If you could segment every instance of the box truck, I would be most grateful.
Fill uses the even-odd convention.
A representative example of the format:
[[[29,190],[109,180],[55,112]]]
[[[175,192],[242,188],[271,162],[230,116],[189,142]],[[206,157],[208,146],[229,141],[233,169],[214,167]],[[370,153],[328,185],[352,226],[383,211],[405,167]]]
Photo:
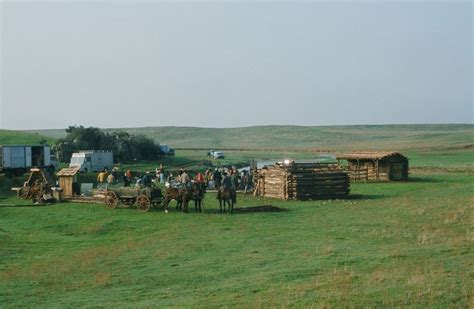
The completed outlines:
[[[22,175],[32,167],[56,169],[58,166],[58,161],[50,159],[55,157],[51,153],[51,149],[49,145],[0,145],[0,172],[9,175]]]
[[[86,172],[90,171],[97,172],[104,170],[106,167],[110,171],[113,166],[113,152],[109,151],[103,151],[87,150],[85,151],[81,151],[72,155],[69,167],[79,167],[81,172]]]

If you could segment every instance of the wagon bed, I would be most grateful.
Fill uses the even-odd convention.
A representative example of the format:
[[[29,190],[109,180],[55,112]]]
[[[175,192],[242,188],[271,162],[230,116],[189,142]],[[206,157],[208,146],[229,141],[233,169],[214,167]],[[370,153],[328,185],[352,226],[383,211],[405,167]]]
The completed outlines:
[[[152,208],[162,204],[163,196],[159,188],[138,188],[122,187],[120,188],[109,188],[105,189],[104,195],[104,199],[106,206],[112,209],[116,208],[120,205],[126,207],[136,207],[139,211],[146,212]]]

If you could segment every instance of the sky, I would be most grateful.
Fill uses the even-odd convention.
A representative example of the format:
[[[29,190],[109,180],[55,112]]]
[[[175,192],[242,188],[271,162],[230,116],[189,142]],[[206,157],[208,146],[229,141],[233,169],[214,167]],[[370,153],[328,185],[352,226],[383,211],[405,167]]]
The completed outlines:
[[[294,125],[400,124],[417,123],[473,123],[473,6],[471,1],[178,1],[137,2],[133,1],[92,1],[82,2],[0,0],[0,53],[0,129],[37,129],[64,128],[70,125],[110,127],[175,126],[230,127],[277,124]]]

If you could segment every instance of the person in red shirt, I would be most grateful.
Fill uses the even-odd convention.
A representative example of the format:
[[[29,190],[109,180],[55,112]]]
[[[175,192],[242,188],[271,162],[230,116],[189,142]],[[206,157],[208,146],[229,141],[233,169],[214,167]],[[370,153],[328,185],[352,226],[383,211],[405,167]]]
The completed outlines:
[[[194,182],[198,184],[204,189],[205,181],[204,177],[202,173],[198,172],[195,176],[194,178]]]

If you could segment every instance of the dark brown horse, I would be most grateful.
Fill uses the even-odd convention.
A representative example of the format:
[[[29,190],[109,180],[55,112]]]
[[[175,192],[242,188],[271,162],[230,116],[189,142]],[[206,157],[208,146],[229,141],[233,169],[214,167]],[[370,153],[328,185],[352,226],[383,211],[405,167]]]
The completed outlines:
[[[188,207],[189,203],[193,198],[193,193],[192,188],[167,188],[165,192],[163,204],[164,208],[167,210],[169,204],[172,200],[176,200],[177,204],[175,209],[181,210],[185,212],[188,212]]]
[[[203,212],[203,201],[205,193],[205,188],[204,184],[196,183],[194,183],[193,186],[193,198],[195,206],[195,212]]]
[[[182,198],[180,194],[180,189],[171,187],[169,188],[167,188],[164,195],[163,206],[166,210],[167,210],[169,203],[173,200],[175,200],[177,202],[176,209],[181,209],[182,202]]]
[[[226,188],[225,189],[221,188],[218,192],[217,195],[217,199],[219,200],[220,212],[226,212],[226,202],[228,206],[229,213],[233,213],[233,208],[237,201],[236,191],[234,189],[230,189]]]

